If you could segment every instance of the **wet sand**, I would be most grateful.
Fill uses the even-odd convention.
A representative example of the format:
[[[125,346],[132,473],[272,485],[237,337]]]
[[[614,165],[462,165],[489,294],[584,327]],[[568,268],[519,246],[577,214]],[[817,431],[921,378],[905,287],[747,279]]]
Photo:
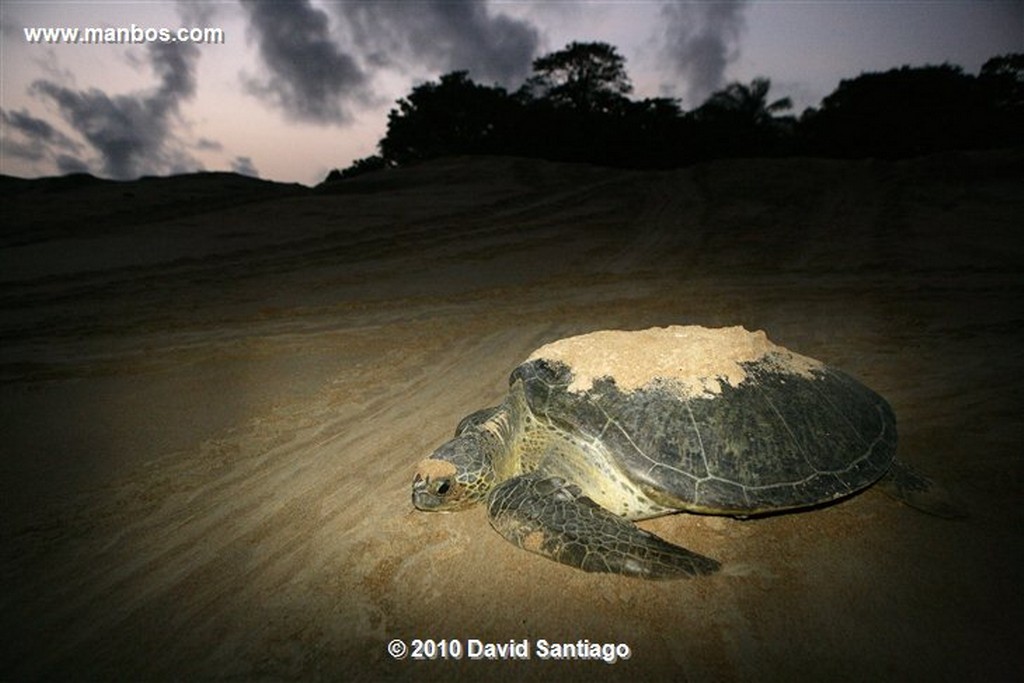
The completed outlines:
[[[434,680],[443,678],[669,680],[1007,680],[1024,675],[1022,497],[1024,297],[1024,154],[947,154],[908,162],[793,160],[723,161],[671,172],[646,173],[498,158],[456,158],[359,178],[317,192],[214,175],[120,184],[27,185],[3,197],[19,220],[4,231],[0,257],[0,375],[2,587],[0,601],[0,679]],[[597,329],[636,329],[677,324],[761,328],[778,344],[846,370],[890,399],[899,420],[901,457],[941,480],[971,515],[960,522],[927,517],[873,490],[816,511],[746,521],[679,514],[641,523],[662,537],[723,562],[723,572],[704,578],[660,583],[584,573],[518,550],[490,529],[483,508],[446,516],[416,512],[408,497],[415,463],[448,438],[463,415],[501,400],[509,372],[539,345]],[[394,660],[385,647],[395,638],[529,643],[529,661]],[[632,657],[616,662],[539,660],[538,641],[628,644]]]

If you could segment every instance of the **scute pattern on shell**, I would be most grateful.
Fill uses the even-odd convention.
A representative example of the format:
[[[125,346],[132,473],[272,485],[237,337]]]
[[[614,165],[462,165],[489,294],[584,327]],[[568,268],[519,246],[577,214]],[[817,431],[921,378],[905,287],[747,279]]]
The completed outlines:
[[[849,376],[820,364],[814,373],[795,372],[767,356],[741,364],[747,380],[735,386],[723,382],[720,394],[687,397],[656,381],[639,390],[621,391],[615,375],[596,380],[588,391],[572,392],[573,369],[563,363],[540,358],[523,364],[513,372],[511,381],[521,380],[532,412],[568,432],[600,440],[612,458],[658,502],[679,509],[736,514],[749,514],[807,506],[840,498],[871,484],[890,468],[896,445],[895,418],[887,401]]]

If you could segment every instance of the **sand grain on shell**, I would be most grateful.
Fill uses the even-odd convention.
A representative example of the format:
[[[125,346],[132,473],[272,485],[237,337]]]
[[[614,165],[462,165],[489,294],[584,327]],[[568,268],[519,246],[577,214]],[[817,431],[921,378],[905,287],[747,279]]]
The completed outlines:
[[[720,393],[722,381],[732,386],[738,386],[747,376],[742,364],[768,358],[782,370],[807,377],[814,371],[823,367],[819,361],[794,353],[771,342],[763,331],[749,331],[741,326],[722,328],[709,328],[698,326],[668,326],[636,331],[605,330],[567,338],[545,345],[533,353],[528,360],[545,359],[560,361],[571,367],[574,375],[568,390],[576,392],[589,390],[597,378],[612,377],[621,391],[632,391],[656,381],[667,381],[684,396]]]

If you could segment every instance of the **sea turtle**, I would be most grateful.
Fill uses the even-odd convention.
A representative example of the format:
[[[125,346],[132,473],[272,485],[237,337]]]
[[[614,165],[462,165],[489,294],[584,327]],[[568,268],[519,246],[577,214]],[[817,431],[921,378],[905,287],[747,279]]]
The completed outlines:
[[[629,522],[680,511],[745,517],[826,504],[875,484],[912,506],[946,517],[958,514],[941,489],[894,457],[897,439],[894,413],[885,399],[848,375],[770,342],[764,332],[750,332],[741,327],[713,329],[675,326],[638,331],[604,331],[563,339],[538,349],[511,373],[509,393],[501,405],[476,412],[461,420],[454,437],[418,465],[412,488],[413,506],[424,511],[452,511],[485,501],[492,526],[504,537],[524,549],[585,570],[657,578],[699,575],[715,571],[720,563],[667,542]]]

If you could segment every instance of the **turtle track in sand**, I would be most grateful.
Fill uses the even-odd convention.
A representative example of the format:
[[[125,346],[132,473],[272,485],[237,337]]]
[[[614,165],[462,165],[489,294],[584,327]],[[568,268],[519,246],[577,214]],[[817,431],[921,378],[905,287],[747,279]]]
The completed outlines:
[[[275,200],[261,212],[222,209],[118,237],[197,240],[195,257],[137,262],[90,261],[111,251],[104,231],[9,248],[3,255],[22,272],[0,291],[4,452],[0,624],[4,637],[0,678],[108,678],[372,679],[405,676],[414,662],[394,662],[384,651],[389,638],[536,639],[629,643],[635,656],[611,667],[591,662],[433,662],[432,674],[592,681],[596,668],[618,679],[750,680],[1004,679],[1017,671],[1023,644],[1011,609],[1020,587],[1020,416],[1021,279],[1019,163],[994,153],[886,163],[768,160],[722,162],[647,176],[519,160],[449,159],[387,177],[391,190]],[[680,588],[592,575],[532,559],[489,530],[483,509],[424,520],[407,499],[413,469],[471,410],[501,401],[509,372],[533,350],[553,340],[598,329],[639,329],[670,324],[739,324],[849,371],[890,399],[901,421],[901,450],[966,498],[973,517],[960,525],[910,514],[880,494],[806,514],[747,522],[687,515],[643,522],[642,527],[736,569]],[[361,262],[359,250],[376,244],[375,258]],[[72,261],[45,260],[52,253],[74,254]]]

